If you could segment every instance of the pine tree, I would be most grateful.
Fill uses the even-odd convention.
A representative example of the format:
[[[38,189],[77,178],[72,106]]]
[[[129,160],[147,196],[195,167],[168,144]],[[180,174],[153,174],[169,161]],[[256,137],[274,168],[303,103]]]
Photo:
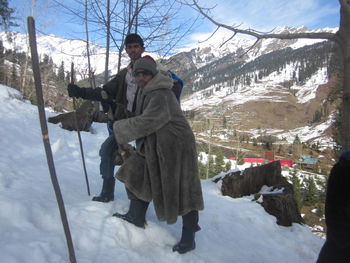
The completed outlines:
[[[200,178],[205,179],[206,177],[206,165],[204,164],[200,161],[198,161],[198,165],[199,173]]]
[[[301,141],[298,135],[298,133],[295,137],[294,142],[293,140],[293,144],[301,144]]]
[[[65,76],[64,65],[64,61],[62,61],[60,67],[59,66],[57,77],[58,81],[63,82],[65,81]]]
[[[219,151],[216,156],[215,163],[214,172],[215,170],[215,175],[218,174],[224,170],[224,166],[225,164],[224,160],[224,156],[222,152],[220,151]]]
[[[226,129],[227,127],[227,120],[225,116],[223,116],[222,123],[223,128]]]
[[[15,63],[12,64],[11,77],[11,84],[10,84],[12,88],[19,90],[20,88],[18,84],[18,79],[16,65]]]
[[[314,205],[317,201],[317,188],[314,179],[310,176],[306,181],[306,186],[304,200],[304,204],[309,206]]]
[[[324,216],[324,205],[319,203],[317,205],[316,215],[321,218]]]
[[[14,22],[15,18],[12,16],[15,10],[14,9],[9,7],[8,5],[8,1],[6,0],[1,0],[0,3],[0,27],[4,28],[6,31],[9,27],[14,26],[19,26]]]
[[[227,161],[225,165],[225,172],[226,172],[230,170],[231,170],[231,162],[229,161]]]
[[[216,175],[217,175],[215,167],[215,164],[214,157],[211,155],[208,156],[209,159],[207,164],[208,174],[208,178],[210,178]]]
[[[293,169],[292,174],[291,172],[292,178],[291,180],[293,185],[294,198],[296,202],[297,206],[299,209],[300,211],[303,206],[302,190],[301,192],[301,190],[302,186],[299,178],[298,178],[296,169]]]

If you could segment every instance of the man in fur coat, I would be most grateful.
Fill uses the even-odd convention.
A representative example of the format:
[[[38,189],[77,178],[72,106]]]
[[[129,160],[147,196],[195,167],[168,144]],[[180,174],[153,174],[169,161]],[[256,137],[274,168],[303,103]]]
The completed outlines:
[[[325,214],[327,229],[327,238],[325,243],[320,252],[317,263],[343,263],[350,262],[350,196],[349,192],[350,186],[350,150],[342,154],[338,162],[333,166],[328,180],[327,189],[325,209]]]
[[[204,208],[201,186],[198,172],[196,147],[194,135],[188,123],[181,110],[179,103],[171,89],[173,81],[168,75],[156,69],[156,64],[151,57],[147,56],[137,60],[134,65],[134,75],[139,88],[136,103],[136,117],[122,120],[115,122],[113,127],[118,144],[124,144],[136,140],[136,151],[124,163],[115,176],[125,183],[130,201],[129,212],[124,215],[117,213],[113,215],[141,227],[145,227],[145,216],[148,204],[152,200],[159,220],[172,224],[176,222],[178,216],[183,216],[183,225],[181,241],[173,247],[173,251],[185,253],[195,248],[194,236],[196,231],[200,230],[198,223],[198,211]]]

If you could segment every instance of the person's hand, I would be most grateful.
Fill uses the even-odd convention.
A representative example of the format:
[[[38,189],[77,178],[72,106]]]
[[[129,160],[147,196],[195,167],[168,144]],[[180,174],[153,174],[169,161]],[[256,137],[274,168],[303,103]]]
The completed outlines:
[[[115,163],[117,165],[122,165],[125,161],[127,159],[131,156],[132,152],[136,150],[129,144],[119,144],[118,147],[118,151],[116,156]]]
[[[81,88],[78,86],[74,84],[68,84],[68,87],[67,88],[69,97],[77,97],[77,98],[81,97]]]
[[[133,151],[135,151],[135,149],[129,144],[122,144],[121,146],[120,144],[121,155],[124,161],[128,158],[129,158]]]

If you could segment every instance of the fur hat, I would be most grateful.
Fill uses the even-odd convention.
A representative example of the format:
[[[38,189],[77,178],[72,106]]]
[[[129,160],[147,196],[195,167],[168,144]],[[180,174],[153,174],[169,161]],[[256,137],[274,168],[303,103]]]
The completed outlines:
[[[147,55],[143,57],[138,59],[135,63],[133,67],[133,70],[134,72],[138,70],[139,69],[143,69],[148,71],[152,73],[153,76],[155,76],[158,72],[156,63],[152,57]]]

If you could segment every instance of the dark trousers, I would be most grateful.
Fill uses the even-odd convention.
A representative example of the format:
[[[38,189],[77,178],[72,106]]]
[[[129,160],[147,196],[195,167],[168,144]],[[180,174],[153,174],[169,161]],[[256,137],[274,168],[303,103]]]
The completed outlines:
[[[185,228],[191,231],[192,232],[196,232],[200,230],[200,228],[198,224],[199,218],[198,211],[196,210],[192,210],[192,211],[182,216],[183,222],[183,228]]]
[[[350,248],[348,247],[340,248],[333,242],[326,240],[320,252],[316,263],[345,263],[349,262],[350,258]]]
[[[113,133],[102,143],[99,153],[99,154],[101,158],[100,167],[100,175],[101,173],[103,179],[109,179],[114,177],[114,174],[115,160],[118,147]]]
[[[198,211],[194,210],[182,216],[183,224],[183,228],[185,228],[193,232],[196,232],[200,230],[200,228],[198,224],[199,220],[199,216]],[[143,201],[137,198],[129,189],[125,187],[129,200],[137,200],[146,204],[148,204],[148,202]]]

